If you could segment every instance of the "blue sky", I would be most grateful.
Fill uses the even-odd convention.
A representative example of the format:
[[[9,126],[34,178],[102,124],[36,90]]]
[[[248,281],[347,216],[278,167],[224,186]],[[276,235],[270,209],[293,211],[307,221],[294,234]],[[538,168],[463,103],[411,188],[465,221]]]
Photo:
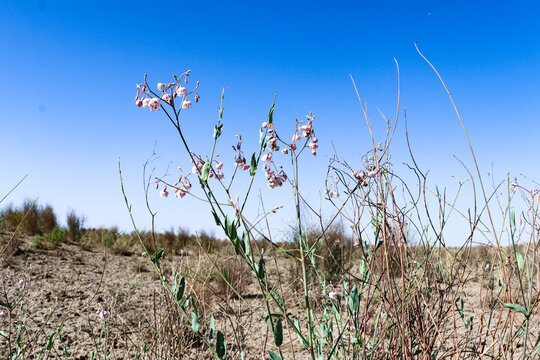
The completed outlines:
[[[192,69],[191,81],[199,80],[201,101],[183,116],[184,130],[198,152],[208,153],[221,89],[226,87],[222,157],[233,157],[230,147],[237,133],[244,135],[247,147],[256,145],[259,128],[277,91],[276,120],[284,130],[292,129],[294,118],[302,118],[311,110],[316,116],[316,130],[320,141],[319,158],[307,160],[305,171],[307,191],[320,191],[332,140],[340,154],[353,163],[370,148],[368,133],[348,74],[354,75],[361,97],[368,104],[378,138],[384,136],[384,123],[377,115],[377,107],[389,117],[395,116],[397,78],[394,57],[399,63],[401,74],[401,115],[406,107],[411,140],[421,166],[431,172],[433,184],[453,186],[453,175],[464,179],[465,173],[452,157],[454,153],[470,165],[471,161],[459,123],[438,79],[416,52],[414,41],[440,72],[450,88],[476,150],[482,173],[491,172],[492,163],[496,179],[504,179],[507,171],[516,176],[522,173],[538,180],[540,92],[540,6],[535,2],[435,2],[301,2],[153,2],[0,1],[0,110],[1,137],[0,190],[5,194],[25,173],[30,176],[8,199],[17,205],[25,198],[39,197],[39,202],[52,204],[62,219],[69,208],[85,215],[89,226],[118,226],[124,230],[131,230],[120,190],[116,163],[120,155],[128,192],[141,228],[149,227],[142,194],[142,164],[155,148],[161,158],[154,163],[159,173],[169,166],[191,167],[171,127],[160,114],[134,107],[135,86],[148,72],[150,84],[170,81],[171,75]],[[153,204],[158,212],[158,228],[183,226],[191,230],[212,229],[206,207],[191,200],[162,199],[151,193]],[[406,160],[401,116],[394,147],[395,163]],[[288,191],[269,193],[271,200],[288,202]]]

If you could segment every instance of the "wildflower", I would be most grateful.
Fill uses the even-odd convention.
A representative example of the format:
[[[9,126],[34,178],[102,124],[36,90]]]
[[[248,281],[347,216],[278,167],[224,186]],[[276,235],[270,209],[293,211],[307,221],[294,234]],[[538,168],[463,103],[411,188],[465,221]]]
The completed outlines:
[[[192,185],[191,184],[189,180],[187,179],[186,178],[183,184],[182,183],[182,188],[186,191],[190,189]]]
[[[22,286],[23,285],[25,285],[26,281],[23,279],[19,279],[18,284]]]
[[[312,154],[315,155],[316,155],[316,150],[318,147],[318,145],[312,141],[313,142],[311,142],[306,146],[312,150]]]
[[[262,128],[267,128],[268,124],[267,122],[263,122],[262,124]]]
[[[176,197],[178,197],[183,198],[186,194],[186,192],[181,189],[177,189],[175,192]]]
[[[297,132],[296,131],[292,138],[293,143],[294,142],[302,140],[301,139],[301,135]]]
[[[336,299],[338,298],[338,294],[336,292],[332,291],[328,293],[329,298],[332,299]]]
[[[188,93],[186,88],[181,86],[178,86],[176,89],[175,94],[178,96],[184,96],[188,94],[186,93]]]
[[[163,197],[168,197],[169,193],[167,190],[167,189],[166,185],[165,188],[160,192],[160,196]]]
[[[244,163],[242,167],[243,170],[247,170],[250,169],[250,165],[245,163]]]
[[[143,98],[142,107],[148,107],[150,102],[150,99],[149,98],[145,98],[144,100]]]
[[[187,100],[184,100],[182,103],[182,108],[188,108],[188,109],[192,107],[192,105],[191,101]]]
[[[222,162],[218,162],[216,165],[216,169],[219,170],[221,170],[223,166],[223,163]]]
[[[195,174],[197,174],[201,172],[201,167],[196,165],[195,164],[192,168],[192,172]]]
[[[372,170],[368,172],[367,175],[367,176],[372,178],[376,176],[377,172],[374,170]]]
[[[161,99],[165,101],[166,103],[171,104],[172,104],[172,96],[168,93],[164,93],[161,97]]]
[[[149,98],[148,106],[151,111],[158,110],[160,109],[160,103],[158,99],[156,98],[151,98],[150,100]]]
[[[272,153],[270,152],[262,156],[261,160],[268,163],[272,161]]]
[[[106,318],[108,317],[108,313],[107,311],[99,310],[95,313],[102,319]]]
[[[158,90],[160,91],[164,91],[165,86],[166,85],[162,83],[158,83],[157,86]]]
[[[337,191],[333,191],[329,193],[330,197],[335,198],[339,197],[339,193],[338,195]]]
[[[286,155],[288,154],[288,150],[289,149],[285,148],[284,149],[283,148],[281,152]]]
[[[143,100],[141,99],[137,99],[136,102],[136,106],[140,107],[143,106]]]
[[[224,174],[222,172],[218,171],[216,174],[216,178],[218,179],[222,179],[224,178]]]
[[[6,315],[6,312],[4,311],[0,311],[0,317],[2,317]]]

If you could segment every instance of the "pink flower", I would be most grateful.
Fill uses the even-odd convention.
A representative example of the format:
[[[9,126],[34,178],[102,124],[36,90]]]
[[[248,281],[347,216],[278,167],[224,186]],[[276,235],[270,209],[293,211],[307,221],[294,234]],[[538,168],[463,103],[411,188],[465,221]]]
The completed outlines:
[[[224,174],[222,172],[218,171],[216,174],[216,178],[218,179],[222,179],[224,178]]]
[[[184,96],[188,94],[186,93],[188,93],[186,88],[181,86],[179,86],[177,87],[175,92],[177,96]]]
[[[335,198],[339,197],[339,193],[338,195],[337,191],[333,191],[329,193],[330,197]]]
[[[148,98],[147,98],[143,99],[143,101],[142,106],[144,107],[148,107],[150,102],[150,99]]]
[[[183,198],[186,194],[186,192],[181,189],[177,189],[175,192],[176,197],[178,197]]]
[[[263,122],[262,124],[262,128],[267,128],[268,124],[267,122]]]
[[[19,285],[25,285],[26,281],[24,279],[20,279],[18,282]]]
[[[163,197],[168,197],[169,193],[167,190],[167,187],[166,187],[160,192],[160,196]]]
[[[99,310],[95,313],[102,319],[107,318],[108,316],[108,312],[106,311]]]
[[[187,100],[184,100],[182,103],[182,108],[191,108],[192,106],[192,105],[191,101]]]
[[[272,161],[272,153],[270,152],[262,156],[261,160],[265,162],[267,162],[267,163]]]
[[[372,170],[368,172],[367,175],[367,176],[372,178],[376,176],[377,172],[374,170]]]
[[[245,162],[242,167],[243,170],[247,170],[250,169],[250,165],[249,164],[245,164]]]
[[[338,298],[338,294],[337,293],[332,291],[333,292],[329,292],[328,296],[330,296],[328,297],[332,299],[336,299]]]
[[[201,168],[196,165],[195,164],[192,168],[192,172],[195,174],[196,174],[200,173],[201,169]]]
[[[2,317],[6,315],[6,312],[2,311],[0,311],[0,317]]]
[[[143,100],[139,99],[137,99],[136,102],[136,106],[140,107],[143,106]]]
[[[149,98],[148,106],[151,111],[158,110],[160,109],[160,103],[158,99],[156,98],[151,98],[150,100]]]
[[[192,186],[189,180],[186,179],[182,185],[182,188],[187,191],[188,190],[192,187]]]
[[[163,96],[162,94],[161,99],[165,101],[166,103],[171,104],[172,104],[172,96],[168,93],[163,93]]]
[[[294,142],[302,140],[301,139],[301,135],[297,132],[296,131],[292,138],[293,143]]]
[[[223,166],[223,163],[222,162],[218,162],[216,165],[216,169],[219,170],[221,170]]]
[[[165,86],[166,85],[162,83],[158,83],[157,86],[158,90],[160,91],[164,91]]]

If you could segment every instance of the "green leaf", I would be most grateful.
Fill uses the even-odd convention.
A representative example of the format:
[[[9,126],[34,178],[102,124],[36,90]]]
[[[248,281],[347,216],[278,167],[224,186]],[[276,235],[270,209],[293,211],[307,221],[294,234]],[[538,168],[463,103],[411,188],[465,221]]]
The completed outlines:
[[[263,279],[265,275],[264,263],[264,259],[261,257],[258,264],[257,269],[257,276],[260,278],[258,279]]]
[[[358,310],[359,306],[359,301],[360,301],[357,287],[358,286],[354,285],[352,290],[350,294],[349,295],[349,307],[352,313],[354,313]]]
[[[183,297],[185,289],[185,277],[182,277],[178,286],[178,288],[176,294],[176,298],[179,303],[180,301]]]
[[[213,213],[214,219],[215,221],[217,226],[221,226],[221,222],[217,214],[213,209],[212,211],[212,215]]]
[[[518,312],[522,314],[526,317],[528,318],[529,317],[529,313],[528,312],[523,306],[516,304],[508,303],[504,303],[504,306]]]
[[[511,210],[510,215],[510,220],[511,230],[512,234],[514,234],[516,230],[515,215],[515,211],[513,210]]]
[[[213,138],[215,139],[219,138],[222,132],[223,124],[218,124],[220,125],[215,125],[214,129],[214,133]],[[220,112],[220,117],[221,119],[223,109],[221,109]]]
[[[218,329],[217,333],[216,342],[216,352],[220,360],[221,359],[225,359],[226,355],[226,344],[225,339],[222,333]]]
[[[50,351],[54,343],[55,334],[57,333],[53,333],[50,337],[47,343],[46,347],[47,351]]]
[[[251,158],[251,162],[249,172],[252,177],[254,176],[257,170],[257,161],[255,153],[253,153]]]
[[[191,319],[192,331],[196,333],[198,333],[199,325],[199,320],[198,315],[194,312],[192,312],[191,315]]]
[[[203,182],[205,182],[207,181],[209,177],[210,163],[207,158],[207,160],[203,166],[200,177]]]
[[[159,268],[160,268],[160,264],[159,262],[163,255],[165,251],[164,249],[159,249],[152,258],[151,261]]]
[[[518,269],[518,270],[520,273],[524,266],[524,259],[521,253],[516,249],[515,252],[516,261]]]
[[[267,350],[267,351],[270,356],[272,360],[282,360],[282,358],[280,356],[269,350]]]
[[[277,92],[274,98],[273,103],[269,111],[268,119],[268,123],[271,124],[273,123],[273,116],[275,105],[275,100],[277,96]]]
[[[282,320],[280,317],[276,322],[274,326],[274,341],[276,345],[278,348],[281,347],[283,340],[283,329]]]
[[[244,244],[243,247],[243,249],[246,254],[250,253],[251,249],[251,245],[248,234],[244,231],[242,235],[242,239]]]
[[[212,340],[215,332],[215,322],[213,314],[211,314],[210,322],[209,327],[209,339]]]

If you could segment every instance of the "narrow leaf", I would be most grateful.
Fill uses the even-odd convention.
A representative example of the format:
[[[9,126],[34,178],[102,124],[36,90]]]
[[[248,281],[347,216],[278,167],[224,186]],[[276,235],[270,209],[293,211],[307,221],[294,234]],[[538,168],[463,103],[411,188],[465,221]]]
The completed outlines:
[[[210,319],[209,330],[209,339],[212,340],[215,332],[215,322],[213,314],[212,314]]]
[[[528,311],[522,306],[517,304],[508,303],[504,303],[504,306],[518,312],[523,314],[524,316],[529,317]]]
[[[176,293],[176,298],[178,302],[183,298],[185,287],[185,277],[182,277],[178,286],[178,289]]]
[[[280,356],[269,350],[267,350],[267,351],[270,356],[272,360],[282,360],[282,358]]]
[[[254,176],[257,170],[257,161],[255,153],[253,153],[251,158],[251,162],[249,172],[251,176]]]
[[[282,320],[280,317],[276,322],[274,328],[274,339],[275,343],[278,348],[281,347],[283,340],[283,329]]]
[[[220,360],[221,359],[225,359],[226,355],[226,344],[225,339],[222,333],[218,329],[217,333],[216,342],[216,352]]]
[[[517,250],[515,250],[516,263],[517,263],[518,270],[520,273],[524,266],[524,259],[522,254]]]
[[[199,326],[199,322],[198,315],[194,312],[192,312],[191,315],[191,319],[192,331],[196,333],[198,333]]]

